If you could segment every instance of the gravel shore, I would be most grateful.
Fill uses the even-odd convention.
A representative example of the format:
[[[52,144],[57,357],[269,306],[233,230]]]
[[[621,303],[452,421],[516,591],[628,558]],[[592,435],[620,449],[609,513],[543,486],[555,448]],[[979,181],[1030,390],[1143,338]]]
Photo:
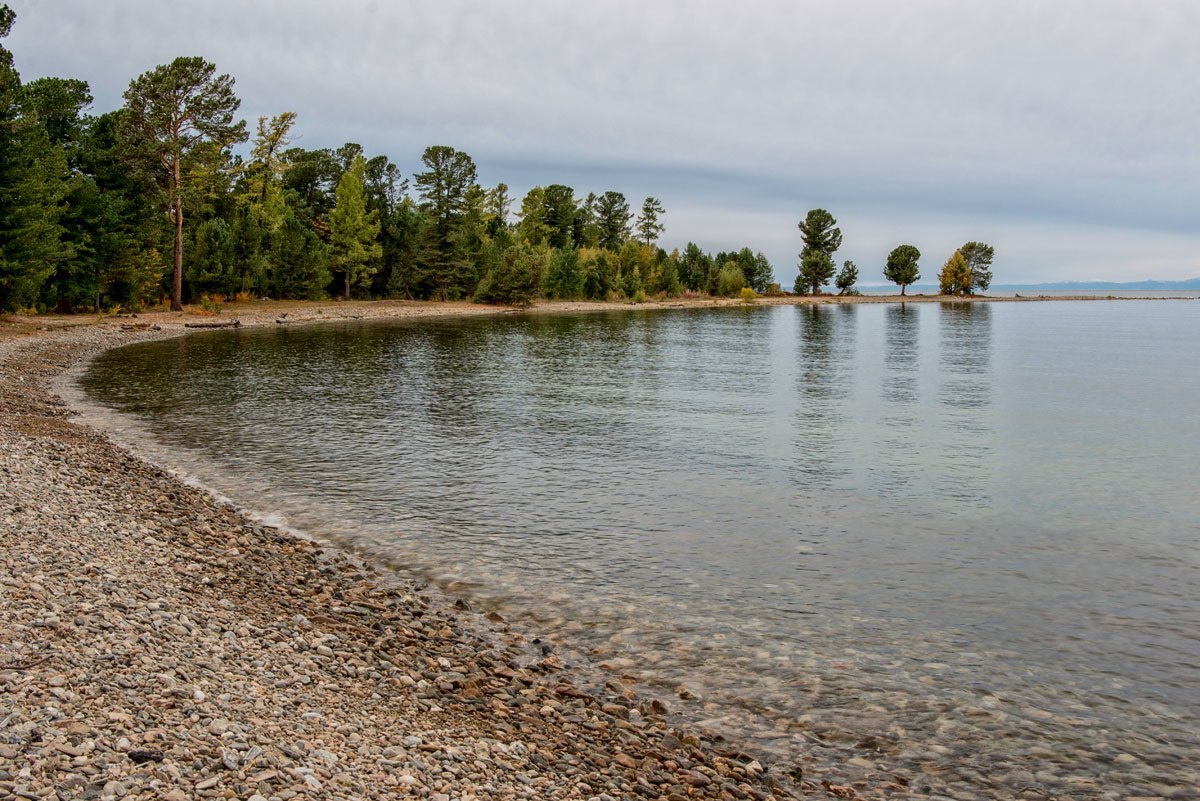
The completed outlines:
[[[551,649],[403,577],[364,563],[351,554],[260,525],[78,424],[51,388],[55,377],[90,355],[128,342],[184,334],[184,324],[232,319],[162,314],[47,330],[0,340],[0,798],[58,799],[362,799],[403,798],[458,799],[791,798],[807,791],[853,798],[856,790],[809,781],[788,765],[770,766],[678,726],[660,702],[641,698],[618,678],[565,668]],[[330,308],[296,307],[290,321],[440,313],[497,313],[483,307],[332,304]],[[277,325],[276,307],[238,316],[243,325]]]

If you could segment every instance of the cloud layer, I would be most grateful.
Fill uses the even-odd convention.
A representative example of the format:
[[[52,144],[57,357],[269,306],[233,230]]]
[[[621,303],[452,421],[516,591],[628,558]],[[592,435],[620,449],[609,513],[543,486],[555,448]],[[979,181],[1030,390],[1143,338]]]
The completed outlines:
[[[966,237],[997,245],[997,280],[1182,278],[1200,274],[1200,151],[1194,144],[1200,121],[1200,52],[1188,39],[1200,26],[1200,5],[1174,2],[1139,4],[1101,0],[960,3],[955,0],[838,3],[558,2],[489,3],[477,0],[395,3],[264,2],[172,4],[127,0],[9,0],[19,17],[9,44],[25,77],[60,75],[89,79],[100,111],[115,107],[130,77],[180,54],[201,54],[236,77],[246,117],[296,110],[304,147],[356,141],[413,172],[426,145],[449,143],[474,155],[484,182],[505,181],[520,191],[536,183],[567,182],[581,193],[615,187],[636,200],[654,193],[668,208],[666,246],[694,239],[711,248],[750,245],[770,255],[780,278],[790,281],[799,244],[795,223],[809,207],[826,206],[842,221],[847,240],[841,257],[858,259],[865,279],[892,245],[911,240],[927,254],[927,273]]]

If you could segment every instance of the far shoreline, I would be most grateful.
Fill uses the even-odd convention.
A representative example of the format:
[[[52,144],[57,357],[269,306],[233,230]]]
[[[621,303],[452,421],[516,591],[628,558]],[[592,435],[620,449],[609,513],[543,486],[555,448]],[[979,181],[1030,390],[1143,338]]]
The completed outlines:
[[[629,300],[600,301],[570,300],[538,301],[527,306],[479,304],[468,301],[446,301],[377,299],[363,300],[262,300],[223,304],[214,312],[193,304],[176,313],[159,308],[110,314],[28,314],[10,313],[0,315],[0,339],[48,330],[119,324],[130,330],[160,326],[179,334],[216,327],[219,322],[234,327],[281,327],[299,324],[362,319],[394,319],[424,317],[468,317],[523,313],[548,314],[606,311],[692,308],[929,303],[1023,303],[1109,301],[1161,301],[1198,300],[1187,296],[1127,297],[1116,295],[1072,295],[958,296],[921,294],[905,295],[790,295],[756,297],[752,304],[737,298],[702,296],[653,299],[640,302]]]

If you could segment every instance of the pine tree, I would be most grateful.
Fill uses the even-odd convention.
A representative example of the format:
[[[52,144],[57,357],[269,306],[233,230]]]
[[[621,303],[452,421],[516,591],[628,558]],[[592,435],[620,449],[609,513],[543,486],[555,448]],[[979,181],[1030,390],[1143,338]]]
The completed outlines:
[[[488,190],[484,207],[485,215],[485,225],[488,236],[495,237],[500,230],[507,228],[509,223],[508,218],[512,200],[509,194],[509,186],[501,181],[495,188]]]
[[[972,241],[965,244],[959,249],[972,273],[972,290],[977,289],[985,291],[989,288],[992,279],[991,266],[994,255],[994,248],[984,243]]]
[[[801,261],[799,273],[793,289],[798,295],[811,288],[812,295],[819,295],[821,286],[829,283],[834,276],[835,266],[831,254],[823,250],[806,248],[801,254]]]
[[[271,241],[271,250],[268,271],[268,287],[273,297],[286,298],[318,299],[324,296],[325,290],[332,278],[327,266],[329,262],[328,248],[314,232],[297,218],[293,210],[288,208]]]
[[[539,186],[531,187],[523,199],[520,212],[520,220],[516,226],[517,238],[534,246],[539,246],[547,244],[553,231],[546,218],[546,188]]]
[[[410,197],[405,196],[396,206],[385,223],[383,259],[386,276],[386,293],[392,296],[413,299],[417,297],[420,280],[419,263],[425,226],[427,219]],[[493,236],[499,236],[507,233],[507,227],[499,227]]]
[[[907,285],[913,284],[920,279],[918,262],[921,255],[919,250],[913,245],[904,244],[893,249],[887,259],[883,274],[888,281],[898,284],[901,289],[900,295],[904,296]]]
[[[369,283],[378,266],[383,251],[378,241],[380,226],[377,212],[368,209],[364,180],[365,160],[358,154],[337,184],[335,207],[330,216],[330,244],[334,268],[343,274],[343,297],[349,300],[353,289]]]
[[[835,285],[839,290],[839,295],[846,295],[849,290],[853,294],[860,294],[856,291],[852,291],[858,279],[858,270],[854,262],[850,260],[845,260],[842,268],[837,275],[835,281]]]
[[[264,234],[273,235],[283,223],[288,210],[283,191],[283,179],[289,165],[284,155],[293,138],[290,132],[297,116],[295,112],[288,111],[270,118],[259,116],[251,154],[251,161],[245,166],[242,202],[247,203],[255,221]],[[252,254],[252,258],[264,258],[267,254],[260,252]]]
[[[706,289],[710,272],[712,268],[712,260],[695,242],[688,242],[680,258],[679,266],[680,280],[686,288],[695,291],[701,291]]]
[[[169,64],[148,71],[132,81],[125,93],[127,133],[143,164],[155,175],[167,193],[170,214],[175,226],[174,271],[171,309],[182,310],[183,243],[185,190],[202,174],[195,166],[247,138],[245,122],[233,120],[241,101],[233,93],[234,79],[228,75],[216,75],[216,66],[198,57],[179,57]]]
[[[436,296],[447,301],[451,296],[469,293],[475,287],[464,286],[463,275],[472,270],[471,254],[466,253],[463,244],[468,211],[469,191],[476,183],[476,166],[468,154],[447,146],[431,146],[423,153],[422,160],[427,169],[415,175],[414,180],[424,202],[423,207],[429,220],[423,227],[424,240],[421,248],[420,265]]]
[[[819,293],[821,286],[828,283],[833,278],[835,267],[832,256],[842,244],[842,234],[833,216],[825,209],[812,209],[807,214],[805,219],[797,224],[805,244],[800,255],[800,269],[794,288],[797,294],[803,294],[809,287],[814,295]]]
[[[597,244],[601,247],[612,252],[618,252],[629,237],[630,230],[629,226],[632,215],[627,201],[622,193],[609,190],[597,198],[595,207],[596,223],[598,231]]]
[[[774,281],[774,275],[773,268],[766,256],[761,251],[752,255],[749,248],[745,248],[738,254],[746,279],[746,285],[752,288],[757,294],[765,294]]]
[[[648,246],[652,245],[666,228],[660,221],[660,217],[666,212],[658,198],[648,197],[644,201],[641,214],[636,223],[636,227],[643,242]]]
[[[549,231],[548,242],[552,248],[561,248],[573,245],[573,232],[577,210],[577,204],[571,187],[559,184],[552,184],[545,188],[543,196],[544,211],[542,217]]]

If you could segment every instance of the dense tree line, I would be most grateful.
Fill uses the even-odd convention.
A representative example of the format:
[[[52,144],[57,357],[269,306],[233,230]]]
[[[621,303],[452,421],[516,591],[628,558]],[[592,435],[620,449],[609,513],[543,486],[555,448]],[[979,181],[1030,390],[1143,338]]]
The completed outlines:
[[[481,187],[470,155],[448,146],[428,147],[410,181],[386,155],[371,155],[352,142],[336,148],[305,149],[294,146],[295,112],[259,118],[253,134],[239,118],[233,79],[200,58],[180,58],[131,80],[121,109],[92,116],[86,82],[48,77],[22,85],[9,50],[0,49],[0,311],[34,307],[65,312],[143,306],[169,299],[173,307],[214,297],[324,298],[381,297],[523,303],[538,297],[572,299],[640,298],[689,292],[734,295],[744,287],[767,293],[774,281],[770,262],[748,248],[709,255],[694,244],[670,253],[657,246],[666,212],[658,198],[646,198],[636,216],[624,194],[611,190],[579,197],[571,186],[535,186],[516,204],[507,186]],[[9,33],[15,14],[0,5],[0,39]],[[234,150],[249,139],[248,156]]]
[[[411,180],[386,155],[369,155],[357,144],[315,149],[294,147],[295,112],[259,118],[253,135],[239,118],[233,79],[199,57],[181,57],[132,79],[118,110],[92,116],[86,81],[48,77],[22,84],[10,51],[0,46],[0,311],[28,308],[65,312],[140,307],[169,299],[172,307],[213,298],[383,297],[516,303],[547,299],[631,299],[688,293],[733,296],[746,289],[762,294],[780,293],[765,255],[746,248],[711,254],[693,243],[669,253],[658,245],[667,211],[656,197],[646,197],[637,215],[622,192],[610,190],[579,197],[571,186],[556,184],[531,188],[518,203],[504,183],[485,189],[469,154],[441,144],[426,149]],[[858,267],[851,260],[834,267],[843,234],[829,211],[813,208],[798,226],[804,242],[793,292],[819,294],[831,281],[842,294],[857,294]],[[938,277],[943,294],[969,294],[989,288],[994,249],[982,242],[968,242],[949,258]],[[904,291],[919,279],[920,250],[906,243],[890,252],[882,273]],[[0,40],[15,22],[12,10],[0,4]],[[249,139],[248,154],[233,149]]]

